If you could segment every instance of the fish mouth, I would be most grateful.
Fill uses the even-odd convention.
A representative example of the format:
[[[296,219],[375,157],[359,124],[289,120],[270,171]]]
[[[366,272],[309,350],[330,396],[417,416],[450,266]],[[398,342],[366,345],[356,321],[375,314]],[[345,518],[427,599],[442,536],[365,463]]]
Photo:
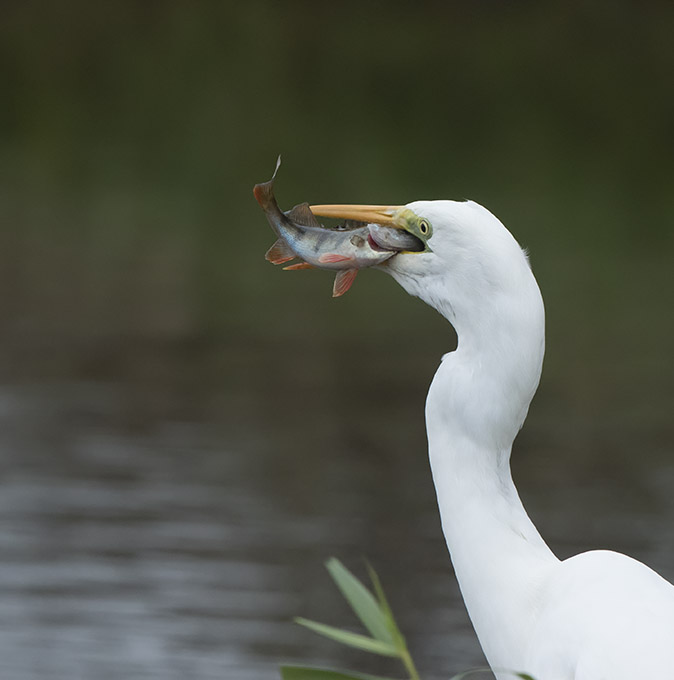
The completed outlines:
[[[425,245],[419,238],[405,230],[376,224],[369,224],[368,244],[372,249],[378,252],[391,252],[395,253],[408,252],[421,252],[425,249]]]
[[[395,254],[403,252],[422,252],[426,250],[425,242],[407,230],[405,222],[399,218],[404,206],[378,205],[362,205],[350,204],[346,205],[330,204],[309,206],[312,213],[317,216],[354,220],[368,225],[370,232],[368,242],[371,248],[376,251],[391,252]]]
[[[368,244],[372,250],[379,252],[387,252],[391,251],[391,248],[379,245],[371,233],[367,237]]]

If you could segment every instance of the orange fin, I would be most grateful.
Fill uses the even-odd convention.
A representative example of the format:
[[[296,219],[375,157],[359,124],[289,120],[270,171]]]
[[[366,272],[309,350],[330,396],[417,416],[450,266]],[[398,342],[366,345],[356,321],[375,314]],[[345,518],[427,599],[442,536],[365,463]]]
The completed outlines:
[[[333,287],[333,297],[339,297],[346,293],[352,285],[359,270],[357,269],[340,270],[336,276]]]
[[[295,264],[284,267],[283,269],[291,271],[298,270],[311,269],[315,267],[307,262],[301,262]]]
[[[285,242],[279,238],[265,254],[265,259],[274,264],[281,264],[290,261],[296,257],[295,253],[290,248]]]
[[[354,258],[342,255],[334,253],[327,253],[319,256],[319,263],[336,263],[348,261]]]

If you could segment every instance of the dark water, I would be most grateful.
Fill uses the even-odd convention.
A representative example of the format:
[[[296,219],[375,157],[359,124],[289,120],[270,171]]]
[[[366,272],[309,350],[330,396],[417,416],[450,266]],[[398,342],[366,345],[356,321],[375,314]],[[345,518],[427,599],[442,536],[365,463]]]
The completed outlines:
[[[295,614],[348,626],[353,622],[321,563],[335,554],[362,576],[364,555],[377,567],[424,678],[442,678],[483,661],[458,594],[441,535],[425,450],[421,405],[433,364],[406,372],[384,371],[389,359],[366,345],[302,343],[278,362],[278,343],[259,338],[216,345],[152,344],[34,360],[40,370],[9,369],[0,393],[1,518],[0,545],[0,675],[18,680],[44,678],[275,678],[278,662],[322,663],[393,674],[398,670],[387,661],[344,650],[290,623]],[[515,472],[526,506],[561,556],[590,547],[613,547],[643,558],[671,578],[674,574],[674,463],[669,446],[671,423],[663,417],[617,422],[564,401],[562,384],[544,384],[515,454]],[[357,363],[361,385],[356,387],[347,367]],[[398,351],[402,365],[413,362],[415,352]]]

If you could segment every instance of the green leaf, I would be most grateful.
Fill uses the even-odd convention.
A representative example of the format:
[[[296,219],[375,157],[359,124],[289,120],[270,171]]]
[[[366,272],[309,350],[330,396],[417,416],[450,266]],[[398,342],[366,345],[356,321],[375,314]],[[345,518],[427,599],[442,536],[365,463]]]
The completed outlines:
[[[399,657],[398,651],[392,644],[363,635],[324,624],[302,618],[295,618],[295,622],[319,634],[346,645],[366,651],[389,657]]]
[[[369,563],[366,563],[368,571],[380,608],[386,619],[387,625],[392,637],[394,646],[399,650],[400,658],[409,674],[410,680],[419,680],[419,675],[407,646],[406,641],[396,622],[391,608],[386,597],[379,578],[376,572]]]
[[[393,618],[392,610],[389,605],[379,578],[376,572],[369,562],[366,562],[366,566],[381,610],[391,618]]]
[[[485,673],[493,673],[494,671],[511,675],[515,678],[519,678],[521,680],[535,680],[533,677],[527,674],[506,669],[493,669],[486,667],[484,668],[479,668],[471,669],[453,676],[449,680],[462,680],[470,676]]]
[[[292,666],[284,666],[280,667],[282,680],[392,680],[381,676],[376,676],[340,670]]]
[[[451,680],[462,680],[470,676],[484,673],[491,672],[491,668],[478,668],[474,669],[471,669],[458,674],[449,679]]]
[[[372,566],[366,561],[368,571],[380,609],[385,618],[388,629],[394,639],[398,637],[402,638],[402,636],[396,622],[391,608],[386,597],[378,575]]]
[[[394,641],[390,631],[387,613],[383,611],[370,591],[336,558],[332,558],[326,562],[326,567],[340,590],[360,620],[375,639],[392,645]]]

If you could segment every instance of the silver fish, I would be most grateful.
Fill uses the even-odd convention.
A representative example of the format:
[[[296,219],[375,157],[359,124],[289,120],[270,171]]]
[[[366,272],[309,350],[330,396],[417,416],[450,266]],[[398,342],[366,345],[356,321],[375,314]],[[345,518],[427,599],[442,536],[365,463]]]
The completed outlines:
[[[274,196],[273,187],[280,163],[279,157],[273,177],[267,182],[254,186],[254,196],[265,213],[270,225],[279,238],[265,255],[266,259],[274,264],[283,264],[300,257],[301,262],[287,266],[283,269],[293,270],[318,268],[338,270],[333,287],[333,297],[341,296],[349,290],[359,269],[380,264],[402,250],[416,250],[420,242],[412,235],[398,229],[386,226],[349,221],[335,229],[327,229],[319,223],[306,203],[300,204],[285,213],[281,211]]]

